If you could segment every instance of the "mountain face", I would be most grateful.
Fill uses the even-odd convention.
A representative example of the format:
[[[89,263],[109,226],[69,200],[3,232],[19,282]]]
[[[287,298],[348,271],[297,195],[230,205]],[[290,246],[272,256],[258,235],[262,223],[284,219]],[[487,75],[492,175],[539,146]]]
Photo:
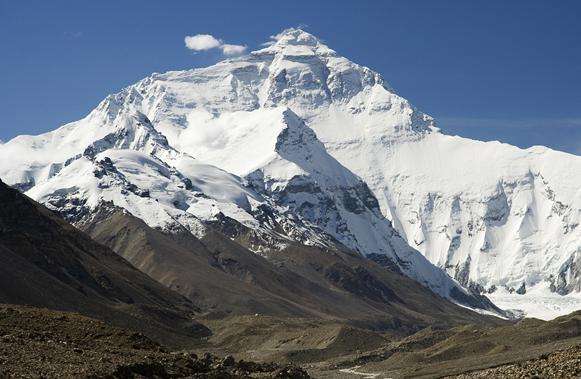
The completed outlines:
[[[186,231],[201,239],[214,227],[266,258],[297,243],[324,249],[349,249],[386,263],[443,296],[461,302],[472,295],[449,277],[478,292],[517,292],[527,296],[545,288],[557,297],[579,290],[580,221],[581,193],[581,158],[539,147],[526,150],[494,142],[486,143],[441,134],[432,118],[418,111],[386,84],[380,75],[341,56],[313,36],[299,29],[289,29],[276,36],[269,46],[239,58],[226,60],[208,68],[155,74],[108,97],[85,118],[40,136],[20,136],[0,146],[0,178],[79,225],[90,223],[101,207],[113,205],[165,233]]]
[[[41,206],[0,182],[0,303],[29,305],[79,313],[107,321],[117,326],[138,330],[172,345],[190,344],[198,338],[209,335],[208,329],[192,320],[196,308],[185,298],[161,285],[136,269],[110,249],[97,243]]]

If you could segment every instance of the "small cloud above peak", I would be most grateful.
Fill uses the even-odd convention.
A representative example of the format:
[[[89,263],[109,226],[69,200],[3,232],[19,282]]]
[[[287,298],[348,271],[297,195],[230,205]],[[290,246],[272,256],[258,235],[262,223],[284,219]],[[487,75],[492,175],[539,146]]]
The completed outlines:
[[[246,51],[247,47],[242,45],[237,45],[224,43],[221,39],[218,39],[213,36],[209,34],[199,34],[191,36],[186,36],[184,40],[185,46],[189,49],[193,51],[205,51],[213,49],[220,49],[224,55],[229,56],[233,56],[242,54]]]
[[[184,40],[187,48],[194,51],[200,51],[209,50],[215,48],[220,47],[221,41],[217,39],[211,35],[207,34],[198,34],[193,36],[186,36]]]

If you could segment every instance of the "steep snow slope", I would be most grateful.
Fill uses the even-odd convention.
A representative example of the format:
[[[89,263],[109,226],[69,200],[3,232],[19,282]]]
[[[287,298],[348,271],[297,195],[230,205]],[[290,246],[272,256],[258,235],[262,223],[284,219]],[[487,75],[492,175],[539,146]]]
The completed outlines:
[[[289,29],[275,37],[270,46],[239,58],[227,60],[207,68],[155,74],[107,98],[84,119],[38,137],[19,137],[0,146],[0,177],[24,190],[34,187],[29,195],[44,198],[57,188],[44,189],[73,157],[79,158],[94,141],[106,140],[94,148],[134,149],[152,155],[169,170],[195,184],[199,195],[181,194],[155,198],[172,220],[180,219],[175,212],[204,221],[221,213],[252,228],[264,227],[264,214],[257,216],[261,204],[269,204],[286,227],[284,239],[290,235],[309,243],[331,243],[332,238],[365,254],[408,251],[385,218],[389,219],[409,244],[467,286],[492,292],[499,287],[525,294],[529,288],[547,284],[557,295],[579,290],[581,242],[579,223],[581,199],[580,185],[581,158],[543,148],[524,150],[494,142],[486,143],[441,134],[430,117],[418,111],[386,84],[380,75],[341,56],[313,36],[299,29]],[[113,141],[123,140],[132,116],[148,127],[144,134],[129,133],[131,143]],[[322,240],[314,240],[313,225],[325,231]],[[291,232],[297,222],[301,225],[302,233]],[[169,184],[156,193],[170,191]]]
[[[523,290],[548,280],[563,294],[576,285],[567,279],[566,274],[581,246],[581,235],[578,228],[580,200],[579,186],[575,184],[581,173],[580,158],[538,147],[526,151],[498,143],[484,143],[433,133],[419,140],[402,142],[385,149],[379,144],[362,144],[358,154],[342,154],[340,159],[365,178],[381,178],[377,182],[368,181],[386,213],[412,246],[423,252],[432,262],[448,269],[449,273],[465,284],[473,282],[486,288],[506,286],[515,290],[524,285]],[[368,153],[383,166],[361,162],[358,157]]]

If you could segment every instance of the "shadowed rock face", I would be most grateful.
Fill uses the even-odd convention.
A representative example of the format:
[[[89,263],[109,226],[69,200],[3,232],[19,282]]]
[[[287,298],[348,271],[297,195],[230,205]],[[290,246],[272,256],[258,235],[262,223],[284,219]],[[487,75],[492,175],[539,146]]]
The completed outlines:
[[[167,289],[142,273],[112,251],[66,223],[46,209],[0,182],[0,303],[24,304],[76,312],[108,321],[116,325],[131,327],[169,343],[192,343],[198,337],[208,335],[208,330],[190,318],[196,309],[187,299]]]

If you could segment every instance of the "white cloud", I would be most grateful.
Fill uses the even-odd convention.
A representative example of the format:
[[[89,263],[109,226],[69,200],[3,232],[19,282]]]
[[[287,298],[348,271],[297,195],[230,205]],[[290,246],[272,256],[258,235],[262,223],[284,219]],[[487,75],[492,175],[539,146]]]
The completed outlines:
[[[223,54],[228,56],[237,55],[241,54],[245,52],[247,48],[246,46],[238,45],[227,44],[223,44],[220,48],[222,49]]]
[[[227,44],[211,35],[207,34],[198,34],[193,36],[186,36],[184,40],[186,47],[191,50],[196,51],[204,51],[219,48],[225,56],[229,56],[238,55],[244,53],[248,47],[241,45]]]
[[[217,39],[211,35],[207,34],[200,34],[192,36],[186,36],[184,40],[187,48],[191,50],[198,51],[211,50],[209,49],[217,48],[221,46],[221,41]]]

